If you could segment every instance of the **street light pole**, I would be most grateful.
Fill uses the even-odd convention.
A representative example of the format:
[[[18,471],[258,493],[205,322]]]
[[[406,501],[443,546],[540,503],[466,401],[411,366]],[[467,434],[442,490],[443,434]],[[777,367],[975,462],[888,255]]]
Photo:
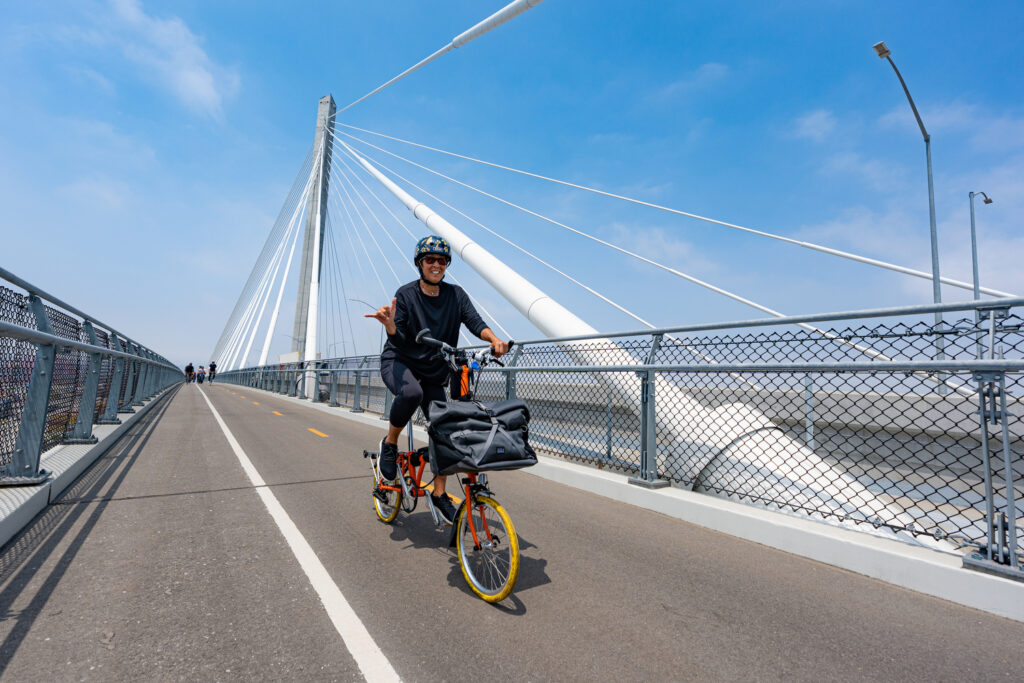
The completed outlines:
[[[973,271],[973,283],[974,299],[979,301],[980,297],[979,268],[978,263],[977,245],[975,223],[974,197],[979,194],[984,197],[983,204],[990,204],[994,201],[983,192],[969,191],[970,214],[971,236],[972,263]]]
[[[941,303],[941,289],[935,208],[934,199],[932,164],[930,146],[930,138],[904,80],[895,64],[891,58],[891,53],[882,41],[873,46],[879,57],[887,59],[897,76],[905,93],[924,139],[926,154],[928,185],[931,252],[933,279],[933,300],[936,304]],[[936,342],[938,360],[944,359],[944,341],[941,335],[942,321],[942,314],[936,311],[935,316],[936,328],[940,335]]]

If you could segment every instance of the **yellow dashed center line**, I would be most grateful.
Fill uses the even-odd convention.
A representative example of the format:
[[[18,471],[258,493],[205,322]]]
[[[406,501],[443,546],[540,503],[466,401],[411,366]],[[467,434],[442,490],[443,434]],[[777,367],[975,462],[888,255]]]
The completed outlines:
[[[243,395],[239,396],[244,399],[245,398],[247,398]]]
[[[283,414],[277,411],[272,411],[272,413],[279,416],[283,416]]]
[[[329,438],[327,434],[325,434],[317,430],[312,428],[308,428],[308,432],[309,431],[321,437],[325,438]]]
[[[258,406],[260,405],[260,403],[255,401],[254,400],[253,405]]]

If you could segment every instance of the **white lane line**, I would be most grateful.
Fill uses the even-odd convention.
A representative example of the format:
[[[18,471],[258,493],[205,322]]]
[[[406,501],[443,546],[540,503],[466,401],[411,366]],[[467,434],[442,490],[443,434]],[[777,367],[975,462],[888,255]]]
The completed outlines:
[[[336,629],[367,681],[400,681],[399,677],[351,607],[313,550],[259,474],[203,390],[199,388],[240,463],[282,533],[318,595]]]

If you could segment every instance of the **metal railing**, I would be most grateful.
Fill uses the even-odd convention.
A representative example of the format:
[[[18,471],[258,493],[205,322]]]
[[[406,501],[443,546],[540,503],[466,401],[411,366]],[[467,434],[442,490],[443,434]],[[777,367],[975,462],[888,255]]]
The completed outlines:
[[[48,473],[40,469],[42,453],[62,443],[94,443],[93,424],[119,424],[118,413],[128,413],[183,377],[181,371],[162,356],[0,267],[0,277],[24,293],[0,285],[0,486],[39,484],[47,479]]]
[[[667,483],[789,512],[856,525],[866,525],[976,548],[985,561],[1017,570],[1024,543],[1024,298],[993,301],[869,310],[694,326],[517,344],[506,369],[487,369],[478,389],[481,400],[522,397],[531,408],[530,440],[539,452],[632,475],[634,482],[651,486]],[[319,361],[315,370],[320,380],[315,400],[386,415],[390,397],[381,383],[376,356]],[[220,376],[227,381],[298,395],[306,369],[290,364],[240,370]],[[940,325],[929,319],[936,311],[961,314]],[[822,330],[793,325],[832,322]]]

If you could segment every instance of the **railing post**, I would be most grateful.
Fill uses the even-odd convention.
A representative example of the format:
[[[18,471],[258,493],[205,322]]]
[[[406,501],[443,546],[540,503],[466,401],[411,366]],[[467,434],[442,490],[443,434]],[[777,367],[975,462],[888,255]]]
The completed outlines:
[[[109,386],[104,414],[97,420],[97,424],[115,425],[122,423],[117,417],[120,399],[121,386],[124,374],[125,362],[122,357],[114,357],[112,361],[114,365],[114,372]],[[123,351],[122,346],[115,333],[110,332],[108,345],[112,350]]]
[[[290,369],[288,373],[288,390],[287,395],[290,397],[296,397],[298,393],[296,378],[297,376],[297,371],[294,369]]]
[[[141,359],[145,357],[144,356],[144,349],[139,345],[135,343],[135,353],[141,360],[136,361],[138,368],[138,378],[136,382],[131,405],[134,407],[139,407],[143,406],[145,380],[148,373],[148,364],[143,363]]]
[[[0,473],[0,483],[8,485],[43,483],[50,473],[39,470],[39,465],[47,418],[47,410],[57,349],[52,344],[38,345],[15,445],[15,449],[12,459]],[[48,321],[42,301],[34,294],[29,294],[29,302],[35,316],[38,330],[50,334],[54,333]]]
[[[629,483],[648,488],[661,488],[669,486],[669,481],[658,478],[655,396],[656,374],[653,370],[647,369],[636,373],[641,380],[641,460],[640,465],[641,477],[629,477]],[[662,334],[653,334],[651,346],[644,364],[650,365],[654,362],[662,340]]]
[[[506,380],[505,395],[507,401],[516,397],[516,390],[517,372],[513,370],[506,374]],[[507,368],[515,368],[522,354],[523,348],[520,344],[514,347],[511,360],[507,364]]]
[[[98,440],[92,435],[92,425],[96,410],[99,376],[103,356],[99,353],[90,353],[88,369],[74,429],[69,438],[65,439],[65,443],[94,443]],[[93,325],[87,319],[83,324],[89,343],[98,346],[98,340]]]
[[[135,411],[131,406],[134,401],[134,392],[138,370],[137,363],[133,358],[126,358],[126,380],[124,390],[124,394],[121,398],[119,413],[134,413]],[[124,351],[132,356],[136,355],[132,343],[126,340],[124,346]]]
[[[814,440],[814,383],[813,378],[809,372],[804,378],[805,394],[805,440],[808,448],[813,451],[815,447]]]
[[[337,394],[337,372],[335,369],[331,369],[329,374],[330,378],[330,397],[329,406],[334,407],[338,407],[339,405]]]
[[[365,358],[360,363],[359,367],[355,372],[355,383],[353,401],[353,407],[350,412],[357,413],[365,412],[361,405],[361,391],[362,369],[365,363]]]
[[[304,400],[308,398],[306,391],[306,386],[308,382],[308,372],[305,362],[299,366],[294,379],[294,384],[296,387],[296,392],[297,398]]]
[[[1011,459],[1010,439],[1007,421],[1009,415],[1006,404],[1005,375],[1002,371],[974,372],[974,378],[978,383],[979,416],[986,505],[986,545],[982,556],[975,552],[964,557],[964,565],[1021,579],[1019,559],[1017,549],[1016,520],[1017,512],[1014,487],[1014,472]],[[997,511],[994,499],[995,484],[992,479],[989,427],[1000,424],[1005,490],[1004,511]]]

